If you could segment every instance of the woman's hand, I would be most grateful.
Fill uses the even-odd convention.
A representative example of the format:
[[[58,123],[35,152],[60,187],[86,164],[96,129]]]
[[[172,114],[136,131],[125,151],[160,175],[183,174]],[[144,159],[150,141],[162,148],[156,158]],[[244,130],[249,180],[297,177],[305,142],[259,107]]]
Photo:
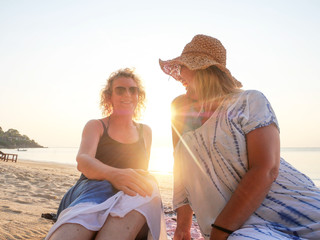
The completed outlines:
[[[112,176],[109,181],[110,181],[113,186],[117,189],[122,191],[126,194],[130,196],[134,196],[138,194],[144,197],[149,196],[151,196],[153,189],[152,185],[150,181],[150,177],[148,172],[140,169],[139,170],[129,169],[131,168],[125,169],[118,169],[114,168],[112,175]]]
[[[175,231],[173,240],[190,240],[191,238],[190,229],[184,229],[176,227],[178,228]]]
[[[190,230],[191,228],[192,222],[192,218],[193,212],[190,206],[191,205],[183,205],[176,210],[177,214],[177,227],[174,234],[174,240],[190,240],[191,238]]]

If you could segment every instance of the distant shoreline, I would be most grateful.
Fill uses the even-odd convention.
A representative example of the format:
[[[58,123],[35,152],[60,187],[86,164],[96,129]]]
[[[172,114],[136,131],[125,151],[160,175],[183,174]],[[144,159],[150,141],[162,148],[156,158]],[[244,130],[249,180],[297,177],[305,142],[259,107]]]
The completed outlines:
[[[320,147],[281,147],[280,150],[287,151],[320,151]]]

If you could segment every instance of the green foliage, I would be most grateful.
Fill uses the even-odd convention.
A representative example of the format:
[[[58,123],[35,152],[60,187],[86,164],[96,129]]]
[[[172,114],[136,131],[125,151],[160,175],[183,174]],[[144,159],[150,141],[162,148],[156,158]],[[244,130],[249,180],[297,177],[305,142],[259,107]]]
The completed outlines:
[[[21,135],[18,130],[14,129],[9,129],[8,131],[4,132],[2,128],[0,126],[0,148],[41,148],[43,147],[33,140],[30,140],[28,136],[24,135]]]

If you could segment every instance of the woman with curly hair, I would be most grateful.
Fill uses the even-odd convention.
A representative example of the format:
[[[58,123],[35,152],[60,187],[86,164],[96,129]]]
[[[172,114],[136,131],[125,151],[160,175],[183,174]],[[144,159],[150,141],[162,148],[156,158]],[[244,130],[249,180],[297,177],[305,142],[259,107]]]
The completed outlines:
[[[82,173],[76,184],[66,193],[61,202],[58,211],[58,220],[49,232],[47,239],[107,239],[154,239],[166,238],[160,195],[155,180],[147,173],[152,137],[150,127],[136,122],[145,106],[145,92],[140,79],[132,69],[126,68],[112,73],[108,79],[106,86],[102,89],[100,106],[106,117],[98,120],[91,120],[85,125],[77,158],[77,168]]]

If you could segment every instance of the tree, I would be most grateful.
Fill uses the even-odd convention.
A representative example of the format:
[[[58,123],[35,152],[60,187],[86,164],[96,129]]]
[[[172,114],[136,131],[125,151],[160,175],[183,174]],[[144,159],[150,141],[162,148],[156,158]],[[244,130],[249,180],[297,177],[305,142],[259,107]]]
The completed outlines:
[[[4,132],[0,126],[0,148],[41,148],[43,147],[33,140],[29,140],[31,139],[29,137],[25,135],[21,135],[18,130],[14,129],[9,129],[8,131]]]
[[[20,132],[19,134],[18,130],[14,129],[9,129],[6,133],[7,136],[13,137],[20,136]]]

